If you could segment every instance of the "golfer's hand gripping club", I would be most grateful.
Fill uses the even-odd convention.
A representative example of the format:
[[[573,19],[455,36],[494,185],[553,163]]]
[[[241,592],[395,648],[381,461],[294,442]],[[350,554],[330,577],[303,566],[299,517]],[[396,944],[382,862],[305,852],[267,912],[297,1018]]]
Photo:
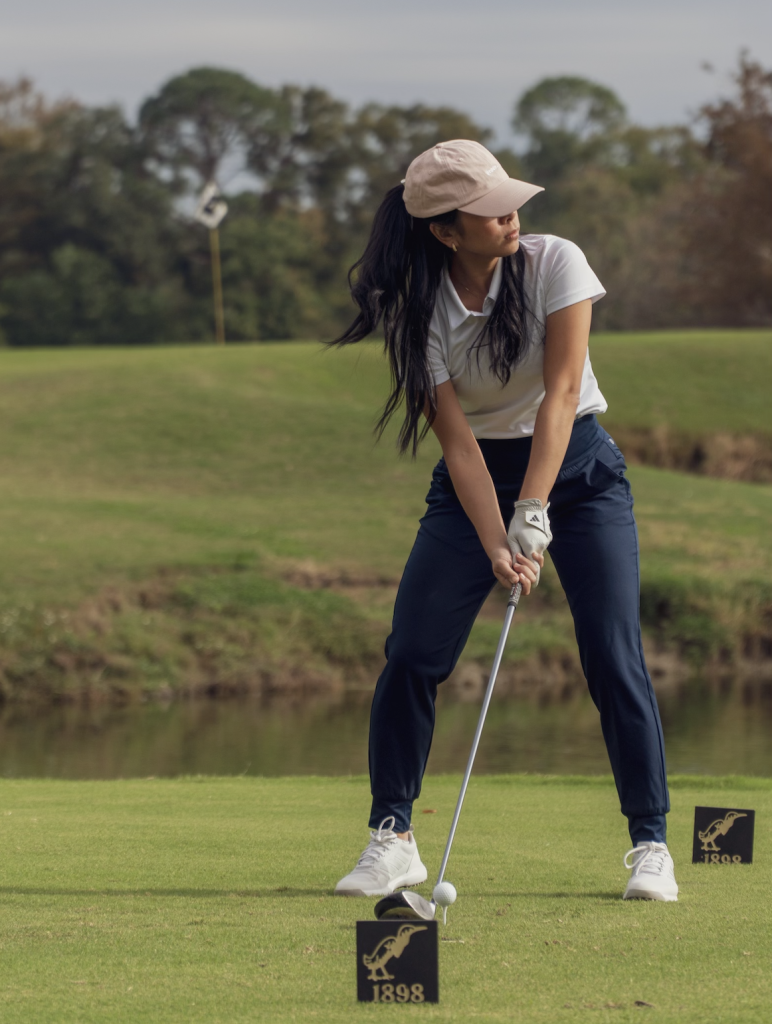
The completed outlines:
[[[542,555],[552,540],[552,535],[547,511],[550,504],[543,508],[539,499],[526,499],[515,502],[515,512],[510,524],[507,537],[513,557],[520,553],[530,560],[534,554]],[[540,567],[536,564],[536,581],[532,586],[538,586],[540,575]]]

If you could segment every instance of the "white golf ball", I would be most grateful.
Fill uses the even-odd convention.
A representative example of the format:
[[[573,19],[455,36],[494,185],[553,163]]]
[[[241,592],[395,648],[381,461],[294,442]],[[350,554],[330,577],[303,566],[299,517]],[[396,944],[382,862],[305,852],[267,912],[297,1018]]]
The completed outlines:
[[[455,887],[450,882],[444,881],[435,886],[433,893],[433,898],[436,904],[440,907],[445,908],[451,905],[456,901],[457,895]]]

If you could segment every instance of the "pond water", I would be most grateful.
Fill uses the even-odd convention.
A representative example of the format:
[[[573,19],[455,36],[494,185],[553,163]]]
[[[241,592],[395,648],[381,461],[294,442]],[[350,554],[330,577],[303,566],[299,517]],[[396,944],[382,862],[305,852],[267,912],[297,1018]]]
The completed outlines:
[[[367,772],[367,734],[370,694],[355,691],[334,699],[188,701],[123,708],[60,708],[37,710],[5,707],[0,713],[0,776],[82,779],[210,774],[227,775],[362,774]],[[723,687],[710,689],[697,683],[659,697],[670,772],[772,776],[772,694],[769,687],[740,685],[726,681]],[[526,699],[493,698],[476,763],[476,771],[492,773],[515,772],[605,774],[609,769],[595,709],[587,697],[545,705]],[[459,772],[464,768],[479,712],[479,703],[460,702],[449,695],[438,700],[437,726],[428,772]]]

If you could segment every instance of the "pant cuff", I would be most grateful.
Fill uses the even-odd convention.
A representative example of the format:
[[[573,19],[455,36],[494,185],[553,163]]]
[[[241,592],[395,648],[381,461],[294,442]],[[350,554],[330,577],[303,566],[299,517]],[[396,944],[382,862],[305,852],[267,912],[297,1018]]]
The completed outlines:
[[[378,829],[383,820],[393,816],[395,820],[394,831],[398,833],[406,832],[410,829],[413,801],[395,801],[384,798],[373,797],[372,808],[368,826],[373,829]]]
[[[634,845],[644,842],[656,842],[665,843],[667,828],[666,813],[636,816],[629,816],[628,821],[630,836]]]

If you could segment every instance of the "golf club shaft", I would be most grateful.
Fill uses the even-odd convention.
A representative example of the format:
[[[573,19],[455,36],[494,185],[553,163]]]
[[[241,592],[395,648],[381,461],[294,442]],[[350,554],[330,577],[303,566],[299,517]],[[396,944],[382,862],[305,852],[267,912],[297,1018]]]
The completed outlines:
[[[486,717],[511,624],[522,590],[522,585],[518,582],[511,590],[503,626],[483,702],[479,719],[466,769],[450,829],[438,877],[437,884],[443,881],[456,829]]]

